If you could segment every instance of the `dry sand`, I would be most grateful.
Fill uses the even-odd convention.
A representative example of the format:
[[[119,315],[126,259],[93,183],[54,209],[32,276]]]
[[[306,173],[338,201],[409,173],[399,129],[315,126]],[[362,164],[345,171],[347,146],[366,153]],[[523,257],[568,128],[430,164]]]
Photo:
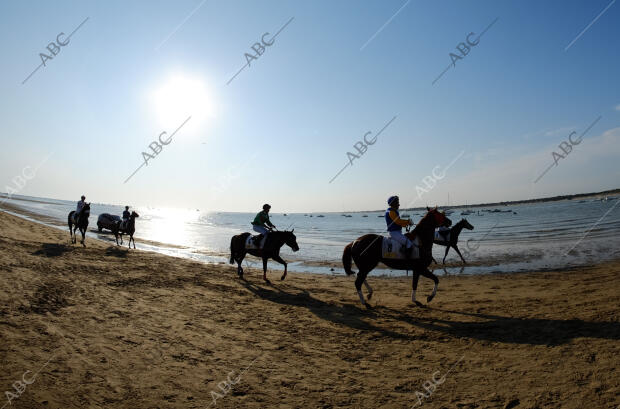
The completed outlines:
[[[2,277],[0,320],[0,384],[6,408],[240,408],[333,408],[337,407],[400,408],[422,407],[434,408],[616,408],[620,401],[620,283],[620,262],[615,262],[558,272],[442,278],[437,297],[426,309],[410,305],[410,278],[368,278],[375,291],[371,311],[360,308],[351,277],[292,274],[282,283],[276,270],[270,274],[274,284],[265,284],[256,270],[246,271],[247,282],[238,279],[232,265],[214,266],[111,245],[87,238],[87,248],[69,244],[69,234],[0,212],[0,269]],[[431,282],[421,278],[420,299],[431,291]]]

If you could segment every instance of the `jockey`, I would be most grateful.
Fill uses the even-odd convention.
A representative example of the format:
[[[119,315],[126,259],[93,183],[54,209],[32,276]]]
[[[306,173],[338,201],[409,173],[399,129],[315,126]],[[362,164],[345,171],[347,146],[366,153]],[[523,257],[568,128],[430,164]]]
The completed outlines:
[[[440,226],[437,231],[439,235],[442,239],[443,241],[448,242],[448,234],[449,234],[451,229],[447,227],[443,226]]]
[[[122,217],[121,228],[124,229],[125,229],[127,225],[127,221],[128,221],[130,217],[129,206],[125,206],[125,210],[123,212]]]
[[[406,227],[415,224],[410,220],[405,220],[400,218],[398,210],[400,205],[398,196],[391,196],[388,200],[388,205],[390,206],[385,213],[385,218],[387,226],[387,230],[391,238],[405,247],[405,254],[408,259],[411,255],[413,243],[402,233],[402,227]]]
[[[268,204],[263,204],[263,211],[259,212],[255,217],[251,224],[253,225],[253,230],[259,233],[259,235],[253,239],[257,247],[264,234],[265,238],[267,235],[275,225],[272,224],[269,218],[269,213],[271,206]]]
[[[74,220],[77,221],[82,210],[86,202],[85,201],[86,198],[83,194],[81,197],[81,200],[77,202],[77,208],[75,213],[74,214]]]

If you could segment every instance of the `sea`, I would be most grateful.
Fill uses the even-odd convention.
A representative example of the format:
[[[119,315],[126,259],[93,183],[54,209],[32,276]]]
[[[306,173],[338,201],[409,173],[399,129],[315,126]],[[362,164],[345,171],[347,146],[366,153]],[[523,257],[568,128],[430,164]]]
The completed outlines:
[[[433,251],[437,263],[429,268],[440,275],[507,273],[561,269],[592,264],[620,257],[620,197],[611,196],[516,205],[446,209],[453,224],[464,218],[473,226],[473,230],[463,229],[459,239],[459,247],[468,264],[463,264],[452,248],[449,252],[444,266],[442,261],[446,248],[435,244]],[[230,256],[230,239],[234,235],[250,231],[255,213],[203,212],[198,209],[179,209],[148,207],[133,208],[140,216],[136,221],[135,241],[138,249],[191,259],[205,263],[226,264]],[[384,209],[376,211],[337,213],[270,213],[271,220],[281,230],[294,230],[301,251],[295,252],[284,245],[280,254],[289,262],[288,271],[344,275],[341,259],[344,245],[367,233],[385,234]],[[76,201],[61,200],[15,195],[9,197],[0,195],[0,201],[10,205],[10,213],[66,231],[68,240],[67,214],[76,208]],[[99,214],[106,213],[120,216],[125,207],[92,202],[87,237],[103,240],[115,245],[114,236],[107,231],[99,232],[96,226]],[[407,275],[411,272],[390,269],[381,265],[371,274],[394,276]],[[416,222],[426,213],[421,210],[405,211],[400,213]],[[248,255],[243,266],[262,269],[260,260]],[[282,266],[270,259],[269,270],[282,270]]]

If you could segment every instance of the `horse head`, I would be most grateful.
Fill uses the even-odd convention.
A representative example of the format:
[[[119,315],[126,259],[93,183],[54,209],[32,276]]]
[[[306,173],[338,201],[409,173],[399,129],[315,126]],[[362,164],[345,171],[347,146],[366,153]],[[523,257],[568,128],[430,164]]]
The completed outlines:
[[[433,228],[442,227],[442,226],[446,227],[450,227],[452,225],[452,221],[446,216],[445,212],[438,211],[437,206],[433,209],[427,207],[427,213],[420,222],[420,225],[423,220],[427,219],[432,221]]]
[[[299,249],[299,247],[296,240],[296,236],[294,234],[294,229],[290,231],[284,231],[284,240],[285,244],[289,246],[296,253]]]
[[[90,201],[89,203],[85,203],[80,214],[81,215],[89,215],[90,213]]]
[[[474,228],[474,226],[469,223],[464,217],[459,223],[460,224],[465,228],[469,230],[473,230]]]
[[[132,212],[130,216],[130,218],[133,218],[134,219],[139,217],[139,214],[137,212],[133,211]]]

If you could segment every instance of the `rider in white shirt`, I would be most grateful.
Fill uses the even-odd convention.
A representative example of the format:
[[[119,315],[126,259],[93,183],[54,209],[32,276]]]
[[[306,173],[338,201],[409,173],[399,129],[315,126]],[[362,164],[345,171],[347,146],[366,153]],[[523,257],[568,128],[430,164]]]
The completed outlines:
[[[77,207],[76,211],[74,215],[75,220],[77,221],[80,214],[83,208],[86,203],[85,200],[86,198],[83,194],[81,197],[81,200],[77,202]]]

